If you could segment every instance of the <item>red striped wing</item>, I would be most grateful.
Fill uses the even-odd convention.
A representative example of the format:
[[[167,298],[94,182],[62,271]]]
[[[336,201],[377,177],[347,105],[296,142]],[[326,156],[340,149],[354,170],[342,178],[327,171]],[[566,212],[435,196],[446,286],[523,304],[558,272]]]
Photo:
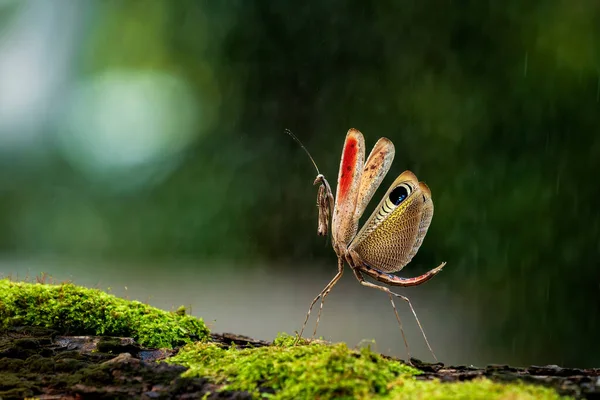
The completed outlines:
[[[361,132],[355,129],[350,129],[347,133],[344,144],[338,177],[338,182],[336,192],[334,211],[332,221],[332,240],[339,245],[348,244],[356,234],[358,227],[358,220],[354,218],[354,213],[356,208],[358,191],[363,170],[365,151],[364,138]]]

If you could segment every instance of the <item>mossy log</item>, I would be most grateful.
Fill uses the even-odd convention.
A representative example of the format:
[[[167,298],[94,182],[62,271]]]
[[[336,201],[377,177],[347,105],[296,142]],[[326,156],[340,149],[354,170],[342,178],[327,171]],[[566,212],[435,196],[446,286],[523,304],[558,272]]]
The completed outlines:
[[[188,315],[181,308],[175,312],[163,311],[142,303],[118,298],[100,290],[83,288],[69,283],[59,284],[13,282],[5,279],[0,282],[0,398],[115,398],[209,398],[348,399],[382,398],[387,399],[553,399],[573,397],[589,397],[600,394],[600,371],[546,367],[514,368],[506,366],[492,366],[482,369],[471,367],[448,367],[441,364],[428,364],[413,360],[413,365],[375,353],[368,348],[352,349],[341,343],[301,340],[281,333],[272,343],[232,334],[211,334],[201,319]]]

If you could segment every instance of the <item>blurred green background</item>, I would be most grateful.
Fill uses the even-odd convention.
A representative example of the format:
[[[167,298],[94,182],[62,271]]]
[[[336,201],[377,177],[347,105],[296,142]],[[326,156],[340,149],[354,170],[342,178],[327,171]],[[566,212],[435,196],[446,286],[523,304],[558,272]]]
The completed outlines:
[[[298,135],[334,186],[345,132],[353,126],[364,132],[368,149],[383,135],[395,142],[397,158],[376,199],[404,169],[410,169],[431,187],[437,212],[419,255],[400,275],[413,277],[447,260],[445,271],[424,286],[399,291],[411,297],[437,355],[445,362],[475,363],[552,364],[585,367],[600,365],[598,340],[600,304],[598,174],[600,167],[600,3],[596,0],[479,1],[331,1],[303,3],[267,1],[65,0],[0,0],[0,273],[20,279],[43,272],[81,284],[94,285],[167,308],[184,303],[214,324],[213,328],[272,339],[280,331],[299,330],[310,301],[336,272],[335,256],[329,242],[316,236],[315,172],[303,151],[283,131],[287,127]],[[402,341],[386,295],[362,287],[348,274],[328,299],[319,332],[331,340],[346,340],[352,345],[373,338],[381,351],[404,356]],[[409,312],[401,311],[415,356],[429,357]]]

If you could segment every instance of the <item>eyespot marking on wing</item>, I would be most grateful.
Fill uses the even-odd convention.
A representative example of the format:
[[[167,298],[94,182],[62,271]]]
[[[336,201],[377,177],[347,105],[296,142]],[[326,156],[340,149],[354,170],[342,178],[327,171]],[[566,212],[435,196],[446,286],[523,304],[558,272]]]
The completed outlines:
[[[411,193],[413,189],[407,184],[404,183],[399,185],[391,191],[389,195],[389,199],[394,206],[398,206],[402,201],[406,200]]]

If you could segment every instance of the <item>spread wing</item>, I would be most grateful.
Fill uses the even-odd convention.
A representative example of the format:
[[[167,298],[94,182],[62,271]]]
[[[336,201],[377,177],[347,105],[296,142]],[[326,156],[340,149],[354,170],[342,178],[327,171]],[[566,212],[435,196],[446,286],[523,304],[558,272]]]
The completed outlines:
[[[356,207],[354,213],[354,217],[357,223],[371,199],[389,170],[395,154],[395,149],[393,144],[388,138],[380,138],[375,145],[368,157],[363,170],[359,186]]]
[[[347,134],[343,149],[342,158],[340,166],[332,227],[332,233],[336,242],[347,244],[354,238],[358,229],[358,222],[369,202],[388,171],[394,158],[395,150],[392,142],[386,138],[380,138],[364,163],[365,147],[363,134],[355,129],[350,129]]]
[[[338,178],[332,222],[332,240],[340,244],[348,244],[356,234],[358,227],[358,221],[354,217],[360,181],[363,170],[365,151],[364,137],[361,132],[355,129],[350,129],[347,133],[343,149]]]
[[[431,222],[434,208],[429,188],[423,183],[418,181],[417,177],[410,171],[404,171],[394,182],[388,190],[378,206],[351,243],[348,249],[355,251],[367,265],[385,272],[395,272],[400,270],[409,263],[417,252],[425,236]]]

